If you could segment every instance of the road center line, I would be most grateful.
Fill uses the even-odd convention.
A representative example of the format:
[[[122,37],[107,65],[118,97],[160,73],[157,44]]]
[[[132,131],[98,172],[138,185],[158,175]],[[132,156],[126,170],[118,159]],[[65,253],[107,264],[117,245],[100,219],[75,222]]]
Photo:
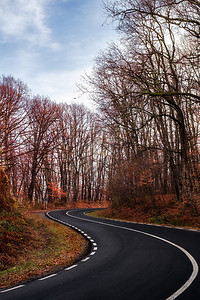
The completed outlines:
[[[169,297],[165,300],[173,300],[175,299],[181,294],[190,286],[197,276],[199,271],[199,268],[197,263],[193,256],[186,250],[180,246],[168,240],[155,235],[151,234],[141,231],[125,227],[117,225],[110,224],[98,221],[92,220],[87,219],[70,215],[71,211],[72,212],[76,210],[72,210],[67,212],[66,211],[66,215],[70,217],[86,221],[103,225],[113,227],[130,231],[146,235],[162,241],[171,245],[177,248],[185,254],[190,261],[192,265],[193,269],[192,273],[188,280],[187,280],[183,286],[182,286],[174,293]]]

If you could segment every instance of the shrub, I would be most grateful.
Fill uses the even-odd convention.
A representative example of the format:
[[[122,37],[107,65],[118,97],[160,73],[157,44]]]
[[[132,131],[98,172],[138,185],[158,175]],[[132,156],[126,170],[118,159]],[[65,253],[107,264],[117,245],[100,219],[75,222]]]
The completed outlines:
[[[11,211],[14,207],[15,202],[14,199],[11,194],[10,189],[9,181],[7,176],[5,172],[1,166],[0,168],[0,212],[4,210],[7,211]]]

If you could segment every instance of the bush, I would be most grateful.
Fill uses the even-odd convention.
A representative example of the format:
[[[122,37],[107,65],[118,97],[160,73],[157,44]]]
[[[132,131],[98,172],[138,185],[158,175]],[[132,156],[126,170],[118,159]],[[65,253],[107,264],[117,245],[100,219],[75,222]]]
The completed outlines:
[[[11,211],[14,207],[15,202],[14,199],[11,194],[10,189],[9,181],[7,176],[5,172],[1,166],[0,168],[0,212],[5,210],[6,211]]]
[[[128,206],[126,207],[134,208],[138,204],[147,204],[147,203],[155,205],[156,193],[154,183],[152,179],[151,165],[149,165],[147,161],[139,159],[133,162],[121,161],[115,171],[115,173],[109,180],[107,190],[108,198],[111,199],[112,206],[116,208],[123,206]]]

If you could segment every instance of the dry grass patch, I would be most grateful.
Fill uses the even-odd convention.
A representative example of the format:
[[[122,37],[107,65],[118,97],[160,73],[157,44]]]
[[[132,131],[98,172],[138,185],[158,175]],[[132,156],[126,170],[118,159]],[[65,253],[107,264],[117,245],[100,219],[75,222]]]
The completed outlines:
[[[6,213],[0,216],[0,257],[1,261],[0,268],[0,287],[6,287],[17,284],[41,276],[70,265],[83,256],[88,250],[89,244],[85,238],[68,227],[58,224],[52,221],[43,219],[35,215],[27,214],[24,216],[16,212],[14,213]]]

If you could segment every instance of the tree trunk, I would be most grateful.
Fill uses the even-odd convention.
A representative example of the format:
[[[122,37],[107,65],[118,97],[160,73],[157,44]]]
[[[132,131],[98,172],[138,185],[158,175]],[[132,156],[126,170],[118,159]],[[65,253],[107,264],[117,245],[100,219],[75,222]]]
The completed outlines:
[[[180,178],[183,191],[184,192],[182,193],[187,195],[191,210],[191,215],[194,216],[198,216],[198,212],[196,204],[193,193],[193,189],[191,175],[191,165],[188,156],[188,150],[189,148],[187,134],[185,127],[184,117],[182,112],[180,108],[177,112],[177,116],[179,121],[179,129],[181,145],[181,180]]]

